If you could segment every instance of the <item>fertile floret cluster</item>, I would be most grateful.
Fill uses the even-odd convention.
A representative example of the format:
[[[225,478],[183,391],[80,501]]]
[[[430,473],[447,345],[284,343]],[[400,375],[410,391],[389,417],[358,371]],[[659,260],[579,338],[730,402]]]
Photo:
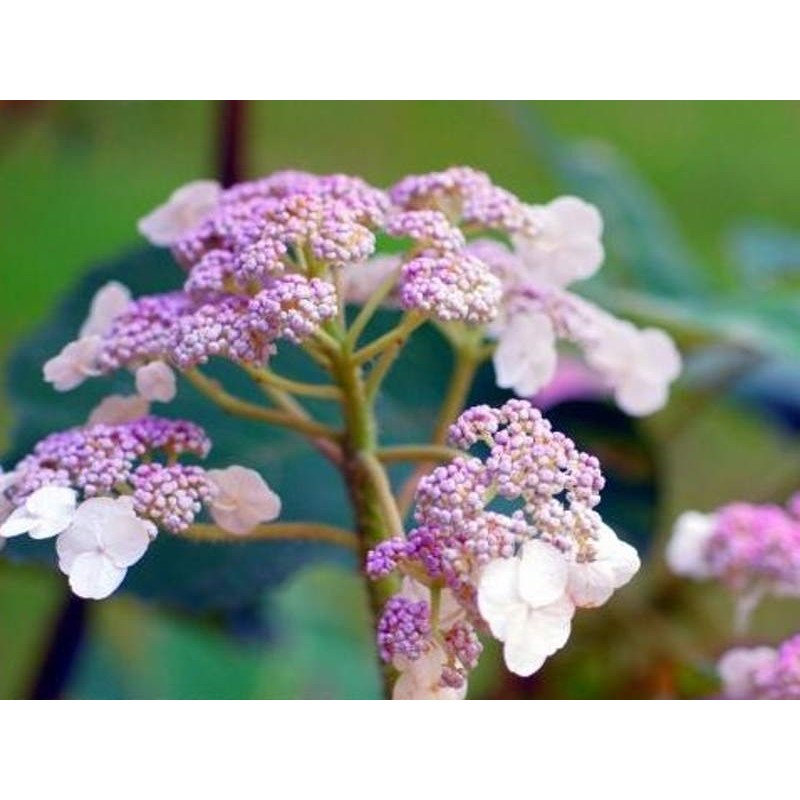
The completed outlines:
[[[433,607],[402,603],[402,609],[414,609],[413,625],[395,612],[395,598],[387,607],[387,632],[406,642],[404,630],[413,630],[413,654],[382,648],[386,658],[402,671],[434,647],[442,652],[437,687],[452,687],[454,674],[464,678],[480,652],[474,628],[487,628],[504,643],[507,667],[520,675],[529,675],[566,642],[575,607],[601,605],[637,571],[639,563],[634,549],[616,538],[593,508],[599,503],[603,480],[597,459],[579,451],[568,437],[556,431],[528,401],[512,400],[499,409],[479,405],[464,412],[450,429],[450,442],[466,452],[422,479],[416,493],[415,517],[417,525],[405,538],[395,537],[375,547],[367,557],[367,572],[375,579],[397,571],[424,585],[439,599],[438,612],[431,609],[430,628],[421,624],[418,617]],[[467,452],[476,446],[488,451],[482,458]]]
[[[728,699],[800,699],[800,635],[795,635],[784,642],[776,649],[770,647],[734,648],[723,655],[718,664],[718,671],[723,683],[723,694]]]
[[[208,472],[199,466],[180,463],[178,459],[185,455],[206,458],[212,444],[202,429],[191,422],[144,416],[126,422],[92,424],[50,435],[37,444],[3,479],[0,489],[2,500],[0,536],[7,538],[27,533],[36,540],[55,536],[60,568],[69,576],[71,589],[79,596],[96,599],[108,596],[120,585],[128,568],[142,557],[159,528],[172,533],[183,533],[206,505],[219,526],[228,529],[228,520],[242,517],[243,509],[250,523],[245,529],[235,524],[234,534],[247,533],[256,523],[274,518],[280,510],[278,500],[255,472],[238,467]]]
[[[787,509],[773,504],[759,505],[739,502],[727,505],[710,514],[691,511],[683,513],[677,520],[667,550],[667,561],[675,573],[696,579],[717,579],[738,596],[743,623],[749,612],[765,593],[800,596],[800,521],[795,504],[791,500]]]

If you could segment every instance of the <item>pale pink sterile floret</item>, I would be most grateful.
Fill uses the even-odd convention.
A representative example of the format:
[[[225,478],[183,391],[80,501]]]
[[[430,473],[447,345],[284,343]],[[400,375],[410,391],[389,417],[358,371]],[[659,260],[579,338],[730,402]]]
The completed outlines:
[[[138,229],[141,235],[153,244],[162,247],[172,246],[185,234],[194,227],[210,212],[215,208],[220,199],[221,187],[215,180],[196,180],[181,186],[173,192],[165,203],[159,206],[138,222]]]
[[[279,516],[281,508],[281,500],[255,470],[235,465],[222,470],[209,470],[207,475],[212,487],[213,494],[210,503],[210,512],[215,522],[225,530],[236,535],[247,535],[260,523],[271,521]]]
[[[551,321],[545,314],[536,312],[514,315],[501,332],[493,356],[497,385],[502,388],[512,389],[519,397],[530,397],[537,393],[542,387],[547,386],[554,377],[558,361],[555,332]]]
[[[116,281],[111,281],[100,288],[96,293],[91,303],[89,314],[83,324],[79,332],[79,339],[90,335],[103,336],[109,332],[113,322],[127,307],[131,300],[131,294],[128,288]]]
[[[129,567],[139,561],[146,551],[155,532],[155,527],[136,516],[130,498],[103,498],[91,498],[80,505],[69,528],[59,536],[56,546],[61,571],[68,576],[71,589],[79,597],[90,599],[103,599],[113,593],[123,581]]]
[[[568,571],[568,581],[567,592],[571,600],[577,607],[588,608],[601,606],[609,600],[615,590],[627,584],[640,568],[641,564],[637,551],[629,544],[619,539],[611,528],[602,523],[597,527],[596,537],[589,542],[590,557],[579,556],[570,560]]]
[[[529,676],[538,670],[547,658],[565,645],[569,637],[575,607],[567,593],[569,571],[566,557],[555,547],[540,540],[533,540],[524,544],[518,556],[493,561],[483,571],[478,584],[478,607],[483,618],[488,624],[494,636],[504,643],[504,659],[508,669],[518,675]]]
[[[147,399],[139,395],[111,395],[103,399],[91,412],[87,420],[87,426],[91,426],[103,424],[108,425],[117,425],[138,419],[149,414],[151,405]]]
[[[676,520],[671,537],[666,547],[666,560],[671,570],[676,574],[699,579],[711,577],[710,565],[707,559],[707,547],[714,532],[715,518],[713,514],[706,514],[694,511],[683,512]]]
[[[29,495],[22,504],[14,510],[0,527],[0,536],[8,538],[27,533],[34,539],[47,539],[62,533],[71,523],[75,514],[77,493],[70,488],[59,486],[43,486]]]
[[[69,343],[62,349],[58,355],[50,359],[44,364],[43,373],[45,381],[51,384],[56,391],[63,392],[70,391],[80,385],[88,378],[97,376],[101,373],[98,363],[98,359],[103,344],[100,336],[90,335]]]
[[[175,374],[169,365],[162,361],[157,360],[140,367],[136,370],[135,381],[137,391],[145,400],[165,403],[173,400],[177,393],[176,378]]]
[[[605,256],[601,240],[603,225],[601,215],[594,206],[576,197],[565,196],[557,198],[546,205],[529,207],[536,231],[531,235],[518,234],[513,237],[514,247],[524,265],[526,277],[538,283],[547,283],[562,287],[591,276],[599,269]]]

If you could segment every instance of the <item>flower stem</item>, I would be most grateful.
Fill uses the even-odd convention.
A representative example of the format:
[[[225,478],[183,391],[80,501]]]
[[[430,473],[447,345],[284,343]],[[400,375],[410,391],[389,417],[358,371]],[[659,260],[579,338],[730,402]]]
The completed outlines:
[[[274,387],[293,394],[324,399],[339,400],[341,396],[340,390],[335,386],[309,383],[296,381],[277,374],[266,368],[257,368],[247,367],[246,370],[256,382]]]
[[[358,549],[358,540],[352,532],[329,525],[305,522],[283,522],[258,525],[247,535],[233,535],[215,525],[200,523],[195,524],[181,535],[192,540],[206,542],[241,542],[283,539],[318,541],[342,546],[351,549]]]
[[[336,441],[340,438],[340,433],[334,429],[312,420],[280,410],[266,408],[234,396],[225,390],[219,382],[208,377],[196,369],[184,371],[185,377],[203,394],[214,402],[223,410],[233,415],[265,422],[271,424],[296,430],[315,438],[323,438]]]
[[[348,331],[346,342],[348,347],[353,349],[357,346],[358,340],[368,325],[377,310],[395,286],[398,278],[398,270],[394,270],[380,285],[374,293],[368,298],[367,302],[363,305]]]
[[[356,365],[361,365],[380,355],[389,347],[403,345],[410,333],[424,322],[423,316],[409,312],[396,327],[359,350],[352,357]]]
[[[443,447],[446,440],[449,427],[464,408],[475,375],[484,357],[482,352],[470,345],[454,346],[455,363],[446,394],[438,414],[432,438],[432,446]],[[411,506],[418,482],[436,459],[427,459],[417,467],[401,488],[398,499],[398,505],[401,516],[405,518]]]
[[[377,450],[376,455],[381,462],[388,463],[411,461],[421,461],[428,462],[439,461],[444,462],[463,454],[458,450],[443,446],[422,444],[424,445],[405,445],[384,447]]]

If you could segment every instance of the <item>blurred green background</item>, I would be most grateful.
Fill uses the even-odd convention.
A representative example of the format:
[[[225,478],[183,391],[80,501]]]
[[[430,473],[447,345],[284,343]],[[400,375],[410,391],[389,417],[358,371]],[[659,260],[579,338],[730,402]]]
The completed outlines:
[[[568,190],[628,214],[619,224],[631,247],[615,254],[628,285],[638,286],[638,270],[661,262],[653,281],[701,287],[707,294],[754,298],[769,290],[790,301],[775,350],[779,386],[762,381],[742,397],[731,379],[706,384],[701,361],[669,410],[635,429],[651,455],[659,499],[654,514],[661,539],[677,511],[687,507],[706,509],[735,498],[784,500],[796,481],[800,461],[795,416],[800,388],[782,383],[796,340],[796,277],[800,254],[800,203],[798,199],[800,103],[709,103],[579,102],[507,104],[482,102],[252,102],[246,106],[245,175],[249,177],[288,167],[320,172],[350,172],[383,186],[403,175],[464,163],[486,170],[500,184],[534,202]],[[45,319],[61,295],[91,265],[138,243],[134,222],[184,181],[216,174],[220,106],[212,102],[3,103],[0,114],[0,360]],[[253,638],[124,597],[93,607],[87,636],[64,694],[71,697],[372,697],[378,689],[359,580],[335,567],[314,567],[286,582],[271,600],[269,636]],[[474,696],[692,696],[712,689],[711,661],[728,636],[729,599],[715,589],[677,586],[663,577],[656,543],[652,568],[630,596],[579,622],[573,642],[534,681],[496,681],[496,653],[488,653],[471,690]],[[39,568],[5,561],[0,553],[0,698],[29,695],[64,603],[62,578]],[[757,616],[757,635],[769,640],[800,627],[796,602],[767,603]],[[579,139],[581,151],[610,160],[613,168],[602,180],[561,149]],[[8,442],[11,420],[7,404],[0,398],[0,452]],[[629,642],[610,675],[602,655],[621,640]],[[628,623],[646,613],[653,617],[635,633]],[[627,192],[622,198],[609,195],[606,180]]]

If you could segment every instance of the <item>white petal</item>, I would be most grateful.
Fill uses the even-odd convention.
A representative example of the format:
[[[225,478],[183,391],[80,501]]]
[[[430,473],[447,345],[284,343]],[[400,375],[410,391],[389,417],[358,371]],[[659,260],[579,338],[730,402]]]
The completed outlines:
[[[754,677],[758,669],[774,661],[777,656],[777,651],[768,647],[744,648],[732,648],[724,654],[717,664],[717,668],[723,683],[723,691],[726,696],[733,699],[750,697],[753,693],[754,687]]]
[[[171,246],[184,234],[200,222],[218,203],[221,187],[216,181],[197,180],[178,188],[170,197],[166,203],[158,207],[138,222],[138,231],[151,243],[158,246]]]
[[[667,405],[669,394],[668,383],[664,381],[643,380],[640,376],[634,374],[627,377],[616,389],[614,393],[615,402],[621,410],[632,416],[645,416],[655,413]]]
[[[563,598],[548,606],[529,610],[527,614],[514,618],[508,627],[504,649],[504,658],[507,668],[514,673],[524,677],[532,674],[540,668],[547,656],[551,655],[563,646],[569,638],[574,607],[568,599]]]
[[[115,566],[109,558],[102,553],[96,552],[80,554],[73,562],[69,575],[69,584],[74,594],[80,597],[88,599],[104,599],[113,593],[121,584],[128,570]]]
[[[557,355],[555,333],[549,318],[543,314],[535,312],[515,314],[502,331],[493,358],[497,385],[502,388],[512,388],[518,396],[528,397],[533,395],[552,380],[557,366]]]
[[[416,660],[399,659],[395,665],[401,673],[393,689],[393,700],[455,700],[464,698],[467,691],[466,683],[457,689],[440,685],[442,669],[446,659],[441,648],[434,646],[425,654]]]
[[[31,515],[23,505],[11,513],[10,515],[0,527],[0,535],[6,538],[9,538],[27,533],[36,523],[38,518]]]
[[[79,339],[91,335],[104,336],[109,332],[115,318],[127,308],[131,299],[130,291],[122,283],[111,281],[100,288],[93,298],[89,314],[79,333]]]
[[[76,341],[68,343],[59,354],[46,362],[43,368],[43,373],[45,381],[52,384],[55,389],[60,392],[72,390],[82,383],[88,377],[98,374],[96,360],[102,344],[101,339],[96,336],[87,336]]]
[[[518,591],[523,600],[532,607],[545,606],[561,598],[566,590],[568,574],[568,563],[566,558],[556,547],[541,540],[531,540],[524,545],[521,552],[521,560],[518,576]]]
[[[77,493],[72,489],[67,487],[53,486],[45,486],[32,493],[27,499],[25,505],[32,515],[42,517],[56,519],[71,518],[76,506]]]
[[[71,534],[88,542],[94,539],[110,561],[120,568],[131,566],[143,556],[150,542],[150,538],[147,524],[136,516],[126,498],[115,499],[103,497],[89,499],[80,505],[71,526]]]
[[[525,604],[518,592],[518,579],[520,562],[519,558],[495,559],[485,567],[480,577],[478,587],[478,607],[481,615],[490,627],[494,636],[500,640],[504,638],[509,616],[520,608],[525,609]]]
[[[666,548],[666,560],[671,570],[677,574],[700,579],[709,577],[710,573],[705,556],[705,551],[709,540],[713,534],[715,519],[714,515],[703,514],[698,512],[690,511],[680,515],[674,525],[672,536]]]
[[[56,541],[56,551],[59,561],[59,567],[63,573],[69,575],[76,559],[80,556],[89,553],[101,553],[100,531],[93,527],[82,525],[80,526],[72,526],[59,535]]]
[[[531,206],[531,215],[539,229],[534,236],[514,236],[513,241],[515,249],[525,264],[529,277],[535,281],[563,287],[575,281],[584,279],[595,273],[603,262],[604,252],[601,240],[602,230],[602,218],[595,207],[576,197],[559,197],[546,206]]]
[[[271,521],[280,514],[281,504],[280,499],[256,471],[239,466],[232,466],[223,470],[211,470],[206,474],[217,490],[210,507],[212,518],[224,530],[237,535],[246,535],[259,523]]]
[[[155,361],[139,368],[136,372],[135,381],[137,390],[140,395],[150,401],[166,403],[172,401],[176,394],[176,378],[172,369],[162,361]]]
[[[148,401],[139,395],[111,395],[102,400],[92,411],[87,421],[88,426],[103,424],[113,425],[135,420],[147,415],[151,409]]]

